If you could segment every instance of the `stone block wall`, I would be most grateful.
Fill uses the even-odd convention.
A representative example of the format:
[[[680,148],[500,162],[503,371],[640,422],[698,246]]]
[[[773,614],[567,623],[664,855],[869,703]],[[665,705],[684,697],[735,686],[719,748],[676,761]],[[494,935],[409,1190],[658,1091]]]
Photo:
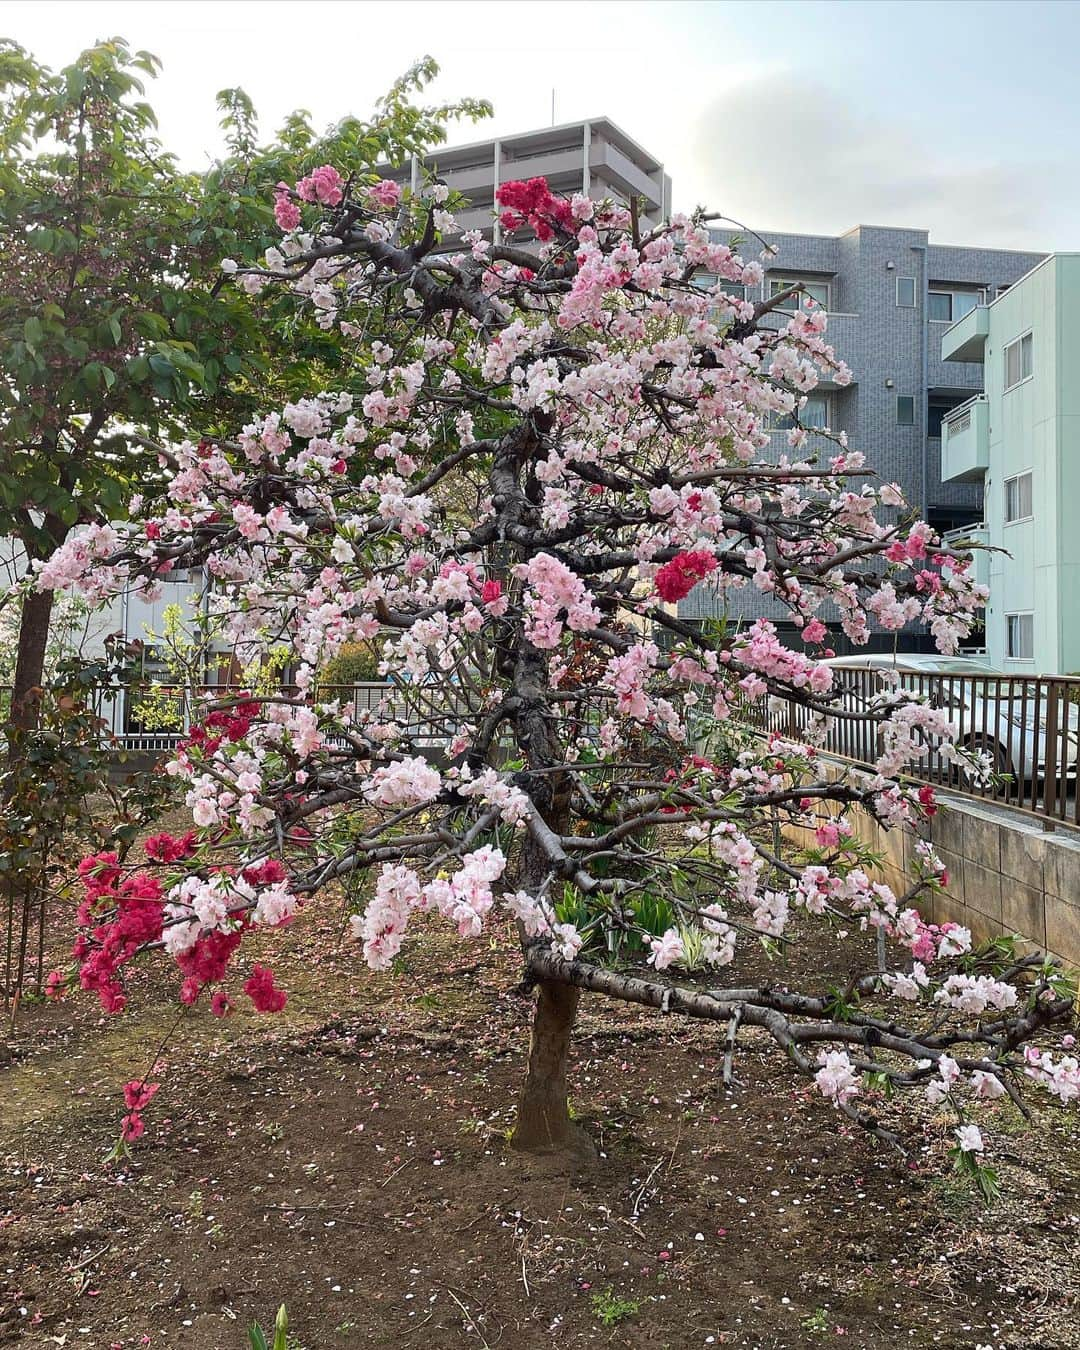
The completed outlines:
[[[1019,933],[1034,946],[1052,952],[1074,968],[1080,968],[1080,836],[1068,829],[1043,830],[1039,822],[1015,813],[982,807],[960,797],[950,797],[929,826],[934,846],[951,873],[948,891],[938,898],[938,906],[948,917],[969,927],[977,940],[1003,933]]]
[[[1080,970],[1080,832],[1063,827],[1048,832],[1037,819],[1002,808],[989,807],[958,794],[938,793],[941,810],[917,832],[910,828],[885,830],[858,808],[849,813],[861,840],[883,856],[879,877],[901,896],[908,887],[914,870],[914,848],[920,837],[929,838],[948,869],[950,881],[943,893],[922,899],[918,908],[929,922],[955,921],[970,929],[976,943],[1002,934],[1021,936],[1034,948],[1054,953],[1071,969]],[[808,830],[792,830],[793,842],[805,843],[813,838]],[[828,810],[839,815],[839,804],[828,803]]]

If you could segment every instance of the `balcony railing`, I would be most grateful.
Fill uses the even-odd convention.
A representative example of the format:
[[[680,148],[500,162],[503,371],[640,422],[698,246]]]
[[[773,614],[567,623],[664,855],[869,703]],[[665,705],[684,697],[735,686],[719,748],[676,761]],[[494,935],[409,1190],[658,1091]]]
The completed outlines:
[[[976,482],[984,476],[989,467],[989,404],[985,395],[979,394],[950,411],[942,421],[941,468],[942,481]]]

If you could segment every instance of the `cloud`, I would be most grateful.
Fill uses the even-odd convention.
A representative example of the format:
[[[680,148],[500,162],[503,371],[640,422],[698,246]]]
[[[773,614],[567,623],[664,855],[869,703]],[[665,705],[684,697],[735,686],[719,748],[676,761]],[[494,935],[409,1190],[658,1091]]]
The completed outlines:
[[[1011,247],[1051,247],[1049,199],[1067,182],[1063,165],[1042,162],[953,163],[920,140],[912,128],[866,115],[844,96],[793,71],[773,71],[728,90],[706,107],[697,121],[691,143],[693,180],[711,209],[719,208],[756,229],[838,234],[859,224],[928,228],[933,242]]]

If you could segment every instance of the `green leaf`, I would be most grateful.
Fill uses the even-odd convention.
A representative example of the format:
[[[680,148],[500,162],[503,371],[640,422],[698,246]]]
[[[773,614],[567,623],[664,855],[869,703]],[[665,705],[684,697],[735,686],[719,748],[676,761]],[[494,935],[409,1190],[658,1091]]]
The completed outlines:
[[[44,334],[43,326],[39,318],[33,316],[26,319],[23,325],[23,335],[28,347],[35,348],[43,340]]]

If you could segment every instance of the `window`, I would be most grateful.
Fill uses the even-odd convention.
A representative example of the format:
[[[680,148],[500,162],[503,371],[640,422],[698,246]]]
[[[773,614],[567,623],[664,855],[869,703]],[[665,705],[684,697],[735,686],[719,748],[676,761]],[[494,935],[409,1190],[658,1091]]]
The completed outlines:
[[[1034,650],[1033,612],[1006,614],[1006,655],[1009,659],[1020,660],[1034,660]]]
[[[942,438],[942,423],[955,405],[930,401],[927,406],[927,438]]]
[[[931,291],[928,296],[928,318],[935,321],[952,322],[952,297],[950,293]]]
[[[1032,472],[1028,472],[1006,479],[1004,484],[1005,496],[1005,523],[1011,523],[1030,518],[1033,514]]]
[[[717,275],[709,272],[697,271],[691,279],[691,283],[694,288],[703,291],[710,291],[719,284],[722,291],[734,301],[742,301],[746,299],[747,288],[744,284],[717,277]],[[711,317],[715,317],[718,312],[718,307],[709,311]]]
[[[799,415],[799,422],[805,428],[824,428],[829,426],[829,405],[827,397],[819,395],[810,395]],[[776,413],[770,417],[769,425],[771,430],[791,430],[796,424],[793,416]]]
[[[827,281],[815,280],[794,277],[769,279],[769,296],[774,297],[796,284],[804,287],[803,294],[790,296],[781,303],[777,308],[794,312],[798,308],[820,307],[828,310],[830,301],[830,287]]]
[[[928,308],[927,315],[930,320],[944,322],[955,322],[986,301],[986,293],[984,289],[965,290],[934,287],[928,292]]]
[[[913,426],[915,421],[915,401],[913,396],[897,395],[896,403],[897,424],[901,426]]]
[[[897,276],[896,281],[896,306],[901,307],[907,307],[914,308],[916,303],[916,279],[912,277]]]
[[[1008,391],[1033,375],[1033,344],[1032,335],[1028,333],[1005,347],[1004,354],[1005,368],[1004,389]]]

